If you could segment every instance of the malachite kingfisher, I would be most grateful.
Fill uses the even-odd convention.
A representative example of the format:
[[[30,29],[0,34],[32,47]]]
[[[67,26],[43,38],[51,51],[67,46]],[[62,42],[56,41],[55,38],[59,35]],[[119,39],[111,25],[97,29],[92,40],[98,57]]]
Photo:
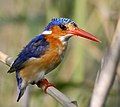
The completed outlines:
[[[96,42],[100,42],[101,41],[91,34],[79,28],[76,23],[72,20],[68,18],[53,18],[50,22],[45,28],[42,33],[38,35],[29,42],[20,53],[16,59],[13,63],[8,73],[16,72],[16,77],[17,83],[19,90],[19,94],[17,99],[17,103],[24,93],[25,90],[29,83],[30,84],[36,83],[39,81],[43,79],[45,75],[57,67],[61,62],[64,56],[65,51],[67,47],[68,41],[71,37],[76,36],[77,36],[89,39]]]

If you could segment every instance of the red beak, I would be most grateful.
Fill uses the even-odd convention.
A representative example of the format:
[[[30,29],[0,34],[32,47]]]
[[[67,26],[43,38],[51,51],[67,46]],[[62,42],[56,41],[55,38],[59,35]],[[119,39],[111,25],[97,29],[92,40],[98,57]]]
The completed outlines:
[[[91,34],[83,30],[78,28],[79,29],[70,30],[69,29],[68,34],[72,34],[75,35],[86,38],[93,41],[97,42],[101,42],[101,41]]]

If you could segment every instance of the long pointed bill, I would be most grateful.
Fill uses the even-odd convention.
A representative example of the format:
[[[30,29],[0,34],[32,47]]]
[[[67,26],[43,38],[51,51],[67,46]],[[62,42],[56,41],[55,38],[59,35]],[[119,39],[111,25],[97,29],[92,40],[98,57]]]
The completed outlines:
[[[73,30],[69,30],[68,33],[71,34],[76,35],[81,37],[86,38],[93,41],[97,42],[101,42],[101,41],[91,34],[81,29],[75,29]]]

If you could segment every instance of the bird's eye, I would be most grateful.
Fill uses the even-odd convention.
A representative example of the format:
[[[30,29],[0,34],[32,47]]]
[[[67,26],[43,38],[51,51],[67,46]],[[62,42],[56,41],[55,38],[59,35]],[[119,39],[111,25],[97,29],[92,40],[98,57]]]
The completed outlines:
[[[73,24],[72,22],[73,26],[77,27],[77,25],[74,21]]]
[[[67,27],[65,25],[61,24],[58,26],[63,30],[67,30]]]

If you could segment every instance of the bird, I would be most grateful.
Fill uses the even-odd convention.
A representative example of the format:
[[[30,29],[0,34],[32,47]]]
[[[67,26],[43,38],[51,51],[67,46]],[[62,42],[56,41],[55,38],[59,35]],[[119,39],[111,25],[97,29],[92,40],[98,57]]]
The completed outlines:
[[[19,90],[17,101],[18,102],[23,95],[25,91],[27,86],[34,83],[34,84],[43,79],[44,79],[45,75],[47,74],[57,67],[62,61],[63,60],[66,49],[67,49],[68,41],[71,37],[77,37],[77,36],[89,39],[90,40],[97,42],[100,42],[100,40],[91,34],[79,28],[77,24],[71,19],[67,18],[53,18],[49,23],[44,29],[42,33],[35,36],[22,50],[18,55],[17,57],[11,66],[8,72],[8,73],[12,73],[15,72],[16,74],[17,85]]]

